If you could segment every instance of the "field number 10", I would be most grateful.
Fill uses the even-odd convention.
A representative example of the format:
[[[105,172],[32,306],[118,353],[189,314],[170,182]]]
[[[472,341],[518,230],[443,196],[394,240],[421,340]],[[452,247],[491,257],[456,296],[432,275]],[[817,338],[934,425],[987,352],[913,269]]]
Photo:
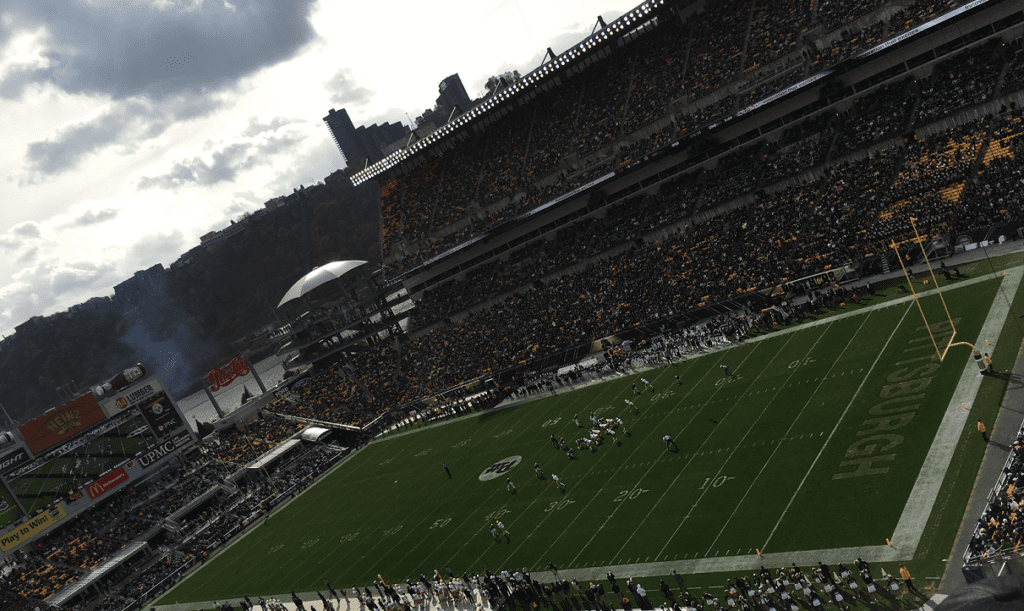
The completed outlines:
[[[718,488],[725,484],[728,480],[735,479],[735,477],[720,476],[715,478],[706,478],[704,483],[699,487],[700,490],[704,490],[710,487]]]

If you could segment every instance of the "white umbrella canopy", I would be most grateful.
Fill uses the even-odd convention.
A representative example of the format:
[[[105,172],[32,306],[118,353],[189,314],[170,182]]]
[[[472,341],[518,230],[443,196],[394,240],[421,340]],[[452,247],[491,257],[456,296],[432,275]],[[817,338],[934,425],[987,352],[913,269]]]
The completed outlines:
[[[278,307],[289,301],[300,297],[320,286],[330,281],[335,280],[351,270],[366,263],[366,261],[334,261],[313,269],[301,278],[288,290],[279,303]]]

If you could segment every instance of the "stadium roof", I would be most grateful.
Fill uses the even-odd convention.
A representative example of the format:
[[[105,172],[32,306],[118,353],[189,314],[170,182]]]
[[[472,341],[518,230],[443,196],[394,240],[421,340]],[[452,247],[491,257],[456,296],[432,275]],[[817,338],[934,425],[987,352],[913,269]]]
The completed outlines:
[[[248,468],[254,470],[258,470],[271,465],[278,459],[297,446],[302,444],[298,438],[292,438],[278,446],[249,465]]]
[[[326,283],[339,278],[353,269],[366,263],[366,261],[333,261],[322,266],[315,268],[297,281],[285,294],[279,303],[278,307],[289,301],[300,297]]]
[[[301,439],[312,442],[316,442],[331,431],[329,429],[322,427],[308,427],[302,431],[300,435]]]

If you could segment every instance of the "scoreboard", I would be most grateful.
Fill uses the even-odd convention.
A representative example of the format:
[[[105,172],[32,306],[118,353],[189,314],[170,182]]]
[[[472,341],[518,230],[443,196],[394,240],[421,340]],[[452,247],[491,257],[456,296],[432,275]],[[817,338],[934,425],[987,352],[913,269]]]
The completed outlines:
[[[21,444],[0,457],[0,554],[15,549],[64,520],[81,513],[113,492],[147,477],[185,448],[193,444],[195,439],[180,410],[162,382],[154,374],[98,400],[91,391],[19,427]]]

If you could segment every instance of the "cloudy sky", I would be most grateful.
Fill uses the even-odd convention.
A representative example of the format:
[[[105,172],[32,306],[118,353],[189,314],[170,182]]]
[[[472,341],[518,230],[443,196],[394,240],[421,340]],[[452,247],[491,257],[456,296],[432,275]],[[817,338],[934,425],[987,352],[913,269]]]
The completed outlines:
[[[641,0],[469,0],[353,2],[334,0],[2,0],[0,14],[0,170],[0,336],[34,315],[54,313],[94,296],[113,295],[113,285],[158,262],[167,266],[206,233],[298,186],[319,181],[344,164],[322,120],[330,108],[347,108],[356,125],[385,121],[408,123],[435,102],[439,80],[458,72],[472,98],[482,94],[488,76],[516,68],[523,74],[537,67],[547,46],[559,53],[590,33],[598,15],[609,21],[636,6]]]

